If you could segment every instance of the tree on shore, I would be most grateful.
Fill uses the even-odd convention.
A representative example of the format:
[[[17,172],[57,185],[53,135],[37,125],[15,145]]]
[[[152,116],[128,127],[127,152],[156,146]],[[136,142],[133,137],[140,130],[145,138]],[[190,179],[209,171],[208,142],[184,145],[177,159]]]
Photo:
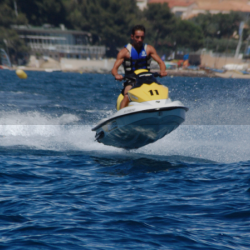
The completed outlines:
[[[200,26],[204,36],[204,47],[218,52],[227,52],[228,50],[235,51],[237,45],[239,25],[241,21],[247,21],[247,16],[240,12],[235,12],[231,11],[230,13],[226,14],[218,13],[213,15],[209,13],[204,14],[200,14],[192,19],[194,23]],[[243,41],[249,36],[248,31],[244,29],[243,36]]]
[[[227,38],[233,35],[234,31],[237,31],[239,27],[240,22],[244,20],[244,17],[242,13],[238,12],[234,12],[232,11],[231,13],[225,14],[220,13],[211,15],[213,14],[208,13],[204,14],[200,14],[192,19],[193,22],[200,26],[203,32],[205,37],[220,38]]]
[[[93,35],[93,44],[104,44],[108,47],[116,47],[123,46],[127,41],[130,34],[131,27],[138,21],[137,17],[139,14],[139,10],[136,4],[136,0],[101,0],[103,1],[95,0],[83,0],[75,1],[71,0],[70,2],[65,3],[66,8],[68,12],[67,20],[70,22],[72,28],[77,29],[88,31]]]
[[[201,29],[200,26],[199,26],[195,24],[190,21],[184,20],[178,20],[176,24],[176,28],[172,34],[172,39],[175,40],[176,44],[177,47],[188,48],[193,49],[191,50],[196,51],[201,48],[202,48],[204,43],[203,40],[203,34]]]
[[[167,4],[163,3],[164,4],[149,4],[148,8],[143,12],[143,16],[145,17],[147,26],[149,31],[147,35],[156,48],[164,49],[168,48],[171,50],[175,50],[179,48],[185,48],[195,50],[197,50],[203,46],[203,36],[201,28],[197,25],[189,21],[182,20],[174,16],[171,12]]]
[[[172,42],[170,38],[169,40],[169,35],[174,31],[176,22],[176,18],[175,17],[171,12],[167,4],[163,3],[164,4],[149,4],[148,8],[144,10],[143,15],[145,19],[145,26],[146,26],[148,30],[147,35],[147,39],[157,48],[159,43],[161,43],[165,41],[169,41]]]
[[[10,0],[3,0],[0,4],[0,47],[5,49],[10,56],[13,62],[14,61],[15,61],[18,56],[23,53],[27,53],[29,50],[22,39],[20,39],[16,31],[12,29],[11,30],[11,25],[27,24],[27,20],[24,14],[21,13],[17,15],[16,14],[12,5],[14,3]]]
[[[55,26],[66,23],[66,11],[64,6],[64,2],[67,2],[68,0],[65,1],[61,0],[28,0],[22,1],[24,0],[15,0],[16,2],[18,12],[21,13],[25,14],[26,17],[28,21],[31,25],[37,26],[41,26],[44,24],[51,24]]]
[[[18,24],[27,24],[35,26],[40,26],[47,23],[56,27],[60,24],[64,24],[67,28],[90,32],[92,36],[91,44],[96,45],[105,45],[111,56],[115,56],[117,52],[117,48],[124,46],[129,40],[131,29],[135,24],[143,24],[146,28],[146,37],[145,42],[154,45],[156,49],[161,51],[170,50],[185,49],[197,50],[208,45],[209,47],[218,51],[224,51],[232,47],[234,43],[218,42],[218,39],[230,39],[235,32],[238,31],[239,24],[245,17],[240,12],[232,12],[228,14],[201,14],[189,21],[178,18],[172,13],[166,3],[160,4],[149,4],[147,8],[143,11],[139,10],[135,0],[53,0],[1,0],[0,5],[0,46],[4,48],[8,48],[11,54],[16,54],[27,49],[22,39],[20,39],[15,31],[11,29],[11,25]],[[249,35],[245,31],[243,41]]]

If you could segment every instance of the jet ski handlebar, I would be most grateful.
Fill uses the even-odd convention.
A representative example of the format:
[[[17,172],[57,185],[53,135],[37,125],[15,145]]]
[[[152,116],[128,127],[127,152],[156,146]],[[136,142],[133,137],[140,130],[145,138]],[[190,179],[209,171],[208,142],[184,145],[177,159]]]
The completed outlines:
[[[161,75],[157,72],[152,72],[153,76],[156,77],[160,77]]]
[[[132,80],[133,81],[134,80],[139,76],[141,75],[129,74],[131,75],[125,75],[123,78],[123,80]],[[150,72],[146,73],[143,73],[148,76],[150,74],[154,76],[155,77],[160,77],[161,75],[157,72]]]

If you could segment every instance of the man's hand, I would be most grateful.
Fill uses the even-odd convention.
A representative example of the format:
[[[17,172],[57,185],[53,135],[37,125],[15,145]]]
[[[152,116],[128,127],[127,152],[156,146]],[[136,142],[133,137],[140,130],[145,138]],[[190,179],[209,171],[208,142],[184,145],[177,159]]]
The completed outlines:
[[[167,72],[165,71],[161,71],[160,74],[161,77],[167,76]]]
[[[123,78],[123,76],[118,74],[116,76],[115,74],[115,79],[121,81]]]

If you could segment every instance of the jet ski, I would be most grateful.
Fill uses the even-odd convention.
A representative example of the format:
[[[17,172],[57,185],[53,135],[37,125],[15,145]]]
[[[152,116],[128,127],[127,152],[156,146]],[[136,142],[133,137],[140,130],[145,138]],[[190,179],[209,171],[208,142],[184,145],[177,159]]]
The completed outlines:
[[[124,80],[130,79],[136,80],[135,86],[128,91],[128,96],[130,101],[127,107],[120,109],[120,105],[123,98],[122,92],[118,97],[117,102],[117,112],[110,117],[102,120],[91,130],[96,131],[95,140],[102,144],[127,149],[137,149],[162,138],[176,129],[179,125],[185,121],[185,113],[189,110],[179,101],[172,101],[168,95],[168,88],[157,81],[156,78],[160,74],[150,72],[145,69],[141,69],[135,71],[133,76],[124,77]]]

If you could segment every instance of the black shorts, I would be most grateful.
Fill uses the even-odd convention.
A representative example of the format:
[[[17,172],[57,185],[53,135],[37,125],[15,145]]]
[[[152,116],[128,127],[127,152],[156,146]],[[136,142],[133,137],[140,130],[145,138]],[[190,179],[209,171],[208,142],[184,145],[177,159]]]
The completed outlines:
[[[132,86],[133,88],[136,82],[136,80],[127,80],[127,81],[123,83],[123,88],[121,92],[123,96],[124,95],[124,91],[127,86]]]

